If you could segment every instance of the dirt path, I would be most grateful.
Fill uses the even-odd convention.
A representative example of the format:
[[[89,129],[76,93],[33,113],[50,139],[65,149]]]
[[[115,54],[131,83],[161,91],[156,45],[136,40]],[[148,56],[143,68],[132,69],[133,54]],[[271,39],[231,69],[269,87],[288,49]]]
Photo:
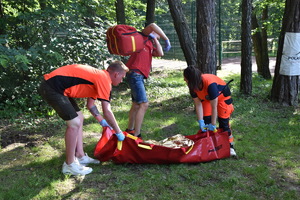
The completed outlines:
[[[187,67],[187,63],[184,61],[173,60],[157,59],[153,59],[153,61],[152,65],[154,70],[159,70],[178,69],[184,69]],[[240,65],[241,61],[242,60],[239,57],[235,58],[224,58],[222,61],[222,70],[220,70],[220,71],[228,73],[240,73],[241,69]],[[272,76],[274,73],[276,59],[275,57],[271,57],[269,66]],[[252,57],[252,71],[255,72],[257,71],[257,67],[256,62],[254,57]]]

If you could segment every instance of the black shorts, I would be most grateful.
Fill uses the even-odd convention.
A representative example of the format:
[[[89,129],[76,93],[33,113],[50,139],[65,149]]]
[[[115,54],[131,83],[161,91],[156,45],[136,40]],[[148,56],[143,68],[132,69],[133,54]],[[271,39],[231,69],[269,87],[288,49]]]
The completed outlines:
[[[61,94],[57,92],[48,85],[45,80],[42,80],[40,86],[38,90],[39,93],[42,97],[57,113],[63,120],[69,120],[73,119],[78,116],[77,112],[81,110],[80,109],[77,104],[74,98],[70,98]]]

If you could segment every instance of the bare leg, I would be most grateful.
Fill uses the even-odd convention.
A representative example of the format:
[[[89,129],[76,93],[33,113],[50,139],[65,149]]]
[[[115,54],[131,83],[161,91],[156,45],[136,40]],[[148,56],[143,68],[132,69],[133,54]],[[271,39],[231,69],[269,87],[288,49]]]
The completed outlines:
[[[81,111],[77,112],[77,113],[81,123],[80,122],[80,126],[78,132],[78,136],[76,148],[75,155],[78,158],[80,158],[84,156],[83,141],[83,122],[84,118],[82,112]]]
[[[74,119],[66,121],[67,125],[67,128],[65,133],[65,137],[66,155],[66,163],[69,164],[73,163],[74,162],[76,146],[77,146],[78,135],[80,128],[80,126],[82,126],[81,122],[80,117],[79,117],[74,118]]]
[[[139,105],[137,103],[133,102],[132,101],[132,105],[131,108],[129,112],[129,117],[128,128],[129,130],[133,130],[135,125],[135,118],[137,111],[139,107]]]
[[[133,129],[133,126],[135,131],[135,136],[138,136],[140,133],[141,128],[145,113],[146,113],[149,104],[147,101],[146,103],[136,104],[138,103],[133,103],[131,109],[129,113],[129,123],[128,127],[129,129]]]

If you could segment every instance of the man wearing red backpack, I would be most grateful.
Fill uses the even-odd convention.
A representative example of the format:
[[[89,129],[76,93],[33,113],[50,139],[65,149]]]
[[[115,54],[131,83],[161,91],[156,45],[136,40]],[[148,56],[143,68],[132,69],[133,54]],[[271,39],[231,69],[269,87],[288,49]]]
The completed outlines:
[[[148,78],[150,73],[152,62],[152,57],[160,57],[164,55],[163,50],[166,52],[170,50],[171,46],[168,38],[165,34],[161,28],[154,23],[151,23],[142,30],[142,34],[145,42],[143,50],[133,53],[126,64],[130,71],[127,74],[127,79],[129,83],[131,89],[132,105],[129,114],[129,120],[128,127],[125,131],[138,137],[142,137],[140,132],[142,123],[149,104],[148,101],[144,83],[144,79]],[[159,42],[160,38],[164,39],[165,43],[164,50]]]

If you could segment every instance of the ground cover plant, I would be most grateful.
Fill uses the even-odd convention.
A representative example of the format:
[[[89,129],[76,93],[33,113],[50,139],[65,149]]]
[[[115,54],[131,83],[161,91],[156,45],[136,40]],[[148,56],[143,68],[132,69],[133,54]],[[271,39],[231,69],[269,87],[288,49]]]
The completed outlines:
[[[230,158],[206,163],[158,165],[148,164],[127,164],[117,165],[111,162],[107,162],[92,166],[94,172],[84,177],[65,176],[61,172],[61,167],[64,160],[64,123],[55,115],[46,118],[31,116],[23,116],[11,121],[1,120],[1,127],[0,176],[1,186],[0,199],[154,199],[273,199],[297,199],[300,195],[300,138],[299,134],[300,116],[300,107],[283,107],[269,101],[267,97],[271,87],[271,81],[265,80],[255,74],[253,78],[253,95],[249,97],[239,95],[239,74],[217,73],[227,81],[233,78],[234,82],[230,84],[233,94],[235,109],[231,122],[239,159]],[[191,99],[184,81],[181,70],[174,71],[153,71],[151,77],[147,82],[150,106],[146,114],[142,129],[143,139],[151,139],[160,140],[179,133],[186,135],[196,134],[198,127]],[[130,100],[130,91],[125,81],[118,87],[114,88],[112,103],[112,108],[122,129],[126,129]],[[88,154],[92,155],[95,146],[101,135],[101,127],[85,109],[85,121],[84,128],[85,136],[84,145]]]

